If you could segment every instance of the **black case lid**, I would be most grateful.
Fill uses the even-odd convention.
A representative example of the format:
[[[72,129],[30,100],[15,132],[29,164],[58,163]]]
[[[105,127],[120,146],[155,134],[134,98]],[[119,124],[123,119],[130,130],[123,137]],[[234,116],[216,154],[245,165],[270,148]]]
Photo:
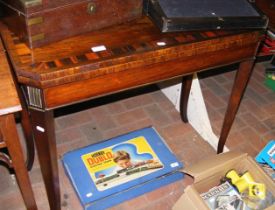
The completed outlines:
[[[147,0],[144,4],[144,10],[160,28],[162,32],[177,31],[203,30],[224,29],[232,29],[255,28],[266,28],[267,26],[268,19],[250,3],[246,0],[170,0]]]

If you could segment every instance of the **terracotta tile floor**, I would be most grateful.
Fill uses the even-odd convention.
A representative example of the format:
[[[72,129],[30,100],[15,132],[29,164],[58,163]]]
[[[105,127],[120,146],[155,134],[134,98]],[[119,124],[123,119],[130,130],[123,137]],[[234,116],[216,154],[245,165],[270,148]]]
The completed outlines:
[[[180,119],[179,114],[165,96],[153,86],[149,88],[126,92],[87,103],[58,110],[55,119],[59,158],[67,151],[100,141],[114,136],[147,126],[152,125],[160,132],[179,159],[187,166],[195,163],[211,154],[215,154],[215,150],[199,136],[189,124],[184,124]],[[269,139],[275,138],[275,93],[265,87],[263,83],[266,62],[257,64],[249,84],[227,142],[227,146],[232,150],[238,150],[249,153],[253,157],[264,146]],[[202,88],[205,100],[214,131],[218,136],[232,84],[232,80],[235,74],[234,67],[227,69],[222,69],[226,73],[218,74],[221,70],[213,71],[211,76],[204,74],[200,75]],[[169,210],[187,185],[191,183],[192,179],[186,176],[184,180],[169,185],[114,207],[111,209],[129,210],[145,210],[150,209]],[[14,177],[10,176],[4,167],[0,167],[0,210],[20,210],[25,208]],[[65,174],[60,159],[59,161],[62,206],[62,210],[77,210],[82,208]],[[49,210],[47,200],[38,162],[36,158],[34,166],[30,174],[31,180],[39,210]],[[22,133],[19,124],[17,129]]]

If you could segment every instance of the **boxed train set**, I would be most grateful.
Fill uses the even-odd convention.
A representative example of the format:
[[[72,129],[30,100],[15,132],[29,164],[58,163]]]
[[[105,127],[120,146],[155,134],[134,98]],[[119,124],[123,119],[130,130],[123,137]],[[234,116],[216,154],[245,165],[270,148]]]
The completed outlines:
[[[63,163],[67,174],[84,208],[88,210],[93,209],[102,210],[110,207],[163,186],[183,178],[184,174],[178,170],[183,169],[183,164],[179,162],[162,138],[153,127],[148,127],[95,144],[66,153],[63,157]]]

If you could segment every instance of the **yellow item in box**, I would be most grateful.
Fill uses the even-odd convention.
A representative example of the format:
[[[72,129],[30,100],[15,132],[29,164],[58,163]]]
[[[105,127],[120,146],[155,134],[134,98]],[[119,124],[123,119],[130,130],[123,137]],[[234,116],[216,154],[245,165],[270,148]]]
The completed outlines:
[[[235,170],[231,170],[224,176],[229,179],[230,179],[231,184],[236,187],[239,193],[244,193],[248,188],[248,195],[253,198],[258,198],[264,200],[266,196],[266,189],[264,184],[260,183],[256,183],[249,172],[245,172],[241,177]]]

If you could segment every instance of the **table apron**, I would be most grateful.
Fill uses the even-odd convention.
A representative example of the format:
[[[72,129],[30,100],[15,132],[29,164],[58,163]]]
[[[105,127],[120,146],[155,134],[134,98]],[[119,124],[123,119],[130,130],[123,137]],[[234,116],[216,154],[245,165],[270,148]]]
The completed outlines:
[[[227,49],[220,51],[208,53],[198,56],[193,56],[166,62],[151,65],[141,68],[136,68],[95,77],[55,86],[42,89],[30,87],[36,95],[32,96],[28,95],[29,99],[32,97],[38,98],[40,102],[36,107],[40,109],[49,110],[87,100],[133,88],[143,86],[178,77],[213,68],[243,61],[249,59],[254,58],[258,44],[254,44],[247,46],[243,46],[238,49]]]

